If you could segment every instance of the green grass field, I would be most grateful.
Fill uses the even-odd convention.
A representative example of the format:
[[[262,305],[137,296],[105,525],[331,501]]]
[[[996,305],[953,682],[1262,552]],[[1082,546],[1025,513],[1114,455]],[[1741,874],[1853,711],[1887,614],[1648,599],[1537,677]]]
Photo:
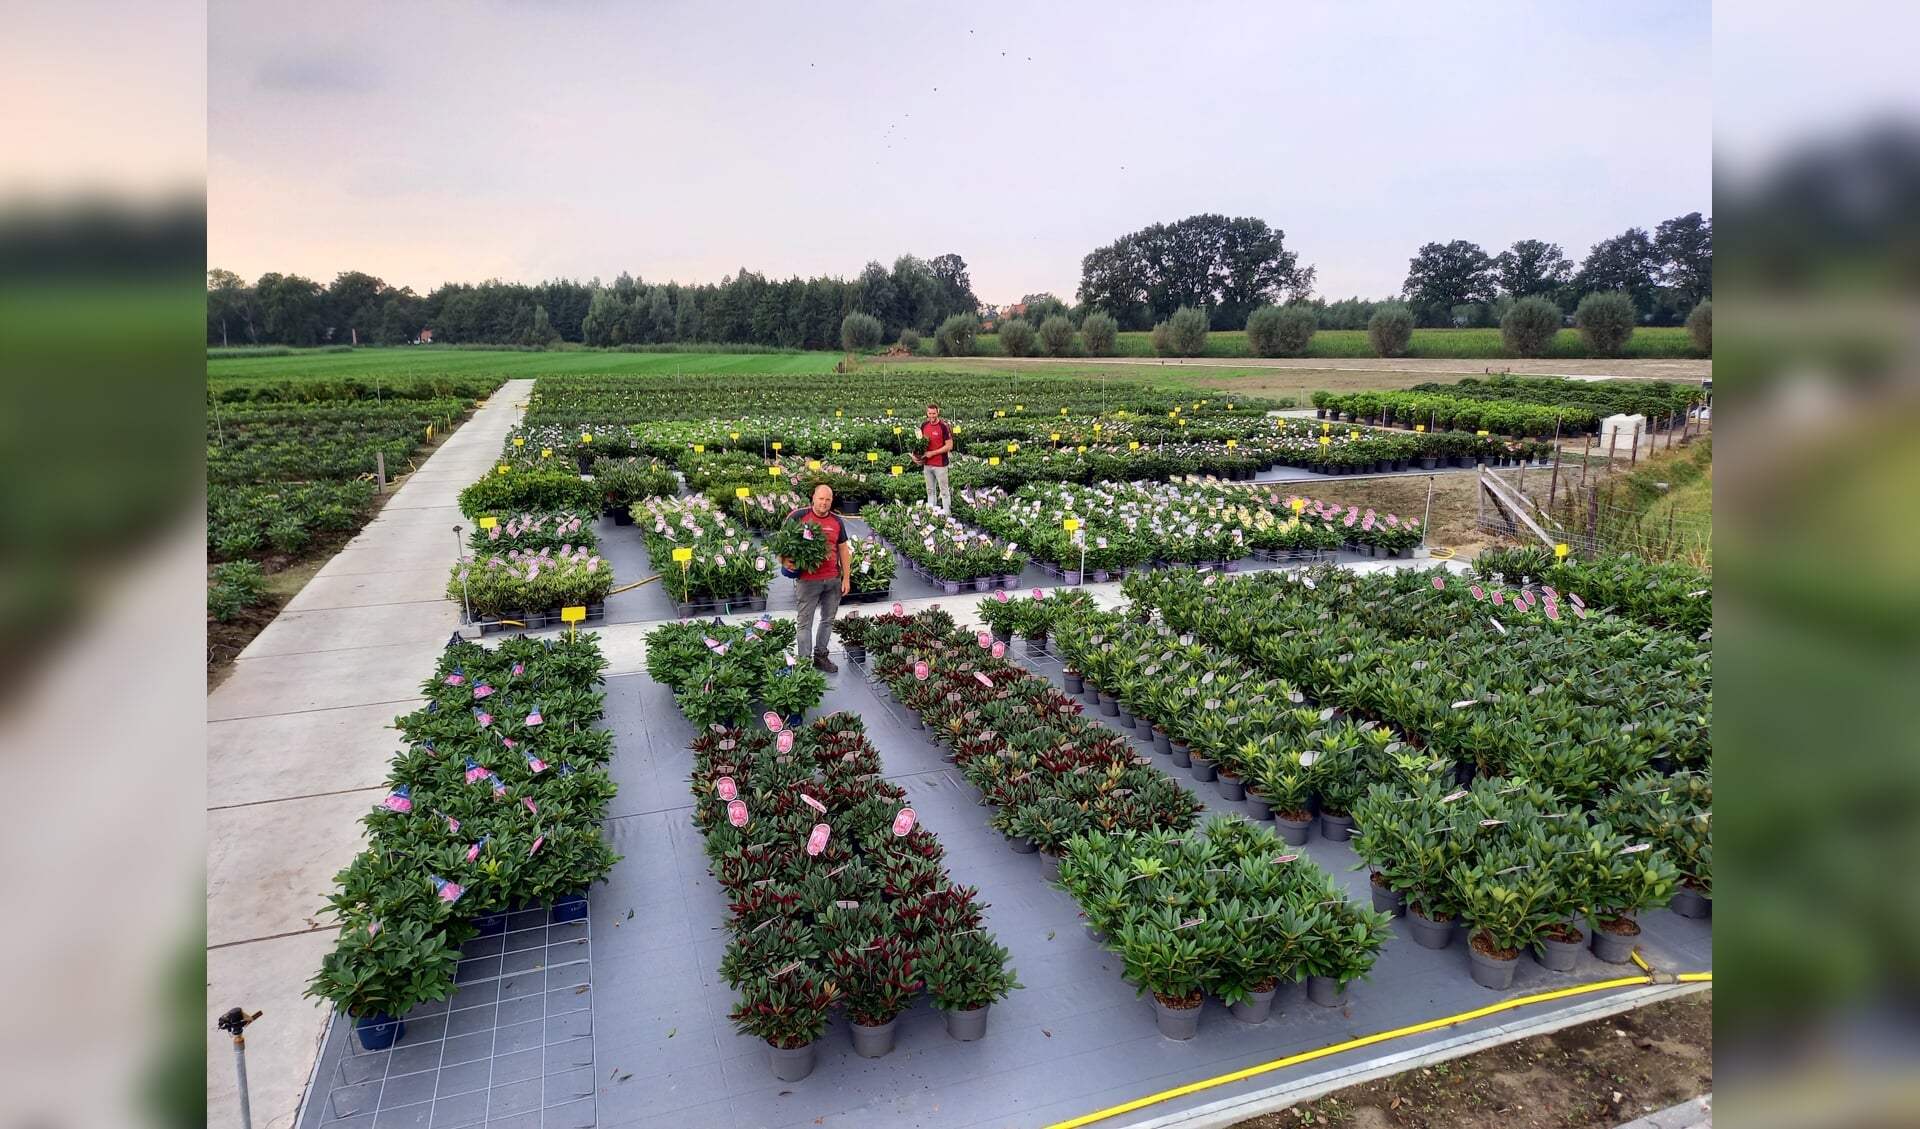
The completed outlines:
[[[1510,359],[1514,356],[1504,348],[1499,329],[1415,329],[1406,358],[1451,359]],[[1701,358],[1684,327],[1638,328],[1621,355],[1633,359]],[[1304,357],[1330,359],[1371,358],[1375,356],[1364,330],[1322,330],[1313,336]],[[1209,334],[1203,356],[1209,358],[1245,358],[1250,356],[1244,331],[1217,331]],[[1574,329],[1562,329],[1548,355],[1551,359],[1579,359],[1591,357]],[[1115,354],[1126,357],[1153,357],[1149,333],[1136,332],[1118,334]],[[976,355],[1001,356],[998,336],[988,334],[977,339]]]
[[[531,352],[475,350],[428,346],[355,349],[348,352],[299,351],[289,354],[214,358],[207,361],[209,383],[217,383],[221,378],[334,379],[382,375],[400,377],[440,373],[529,377],[554,374],[770,374],[831,372],[842,355],[835,353],[744,354],[592,352],[588,351]]]
[[[209,380],[230,377],[293,379],[425,375],[440,373],[519,377],[552,374],[767,374],[832,372],[842,353],[647,353],[576,350],[533,352],[417,346],[344,350],[221,350],[206,361]],[[1416,329],[1407,358],[1511,360],[1496,329]],[[1700,358],[1684,328],[1639,328],[1621,356],[1635,359]],[[1305,357],[1331,359],[1370,358],[1374,356],[1364,331],[1320,331],[1312,340]],[[1248,358],[1245,332],[1211,332],[1203,356],[1218,359]],[[1153,357],[1147,333],[1120,333],[1115,351],[1122,357]],[[1562,330],[1549,358],[1575,359],[1588,357],[1575,330]],[[997,335],[979,336],[974,356],[1003,357]],[[921,358],[933,359],[931,339],[923,344]]]

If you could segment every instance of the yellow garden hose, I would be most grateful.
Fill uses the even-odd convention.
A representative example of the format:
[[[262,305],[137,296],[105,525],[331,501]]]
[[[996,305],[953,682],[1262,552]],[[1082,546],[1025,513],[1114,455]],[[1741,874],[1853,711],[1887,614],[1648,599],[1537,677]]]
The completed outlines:
[[[1477,1009],[1371,1035],[1301,1053],[1149,1095],[1048,1126],[1047,1129],[1074,1129],[1166,1101],[1292,1066],[1352,1050],[1477,1019],[1519,1007],[1616,988],[1671,982],[1712,982],[1712,972],[1676,974],[1665,979],[1646,965],[1636,950],[1632,959],[1645,971],[1645,975],[1617,978],[1508,1000]]]
[[[608,596],[637,588],[644,585],[660,579],[660,575],[658,574],[639,581],[613,589],[608,592]]]
[[[1449,547],[1436,547],[1429,547],[1428,554],[1431,559],[1446,560],[1450,560],[1455,559],[1456,554],[1455,550]]]

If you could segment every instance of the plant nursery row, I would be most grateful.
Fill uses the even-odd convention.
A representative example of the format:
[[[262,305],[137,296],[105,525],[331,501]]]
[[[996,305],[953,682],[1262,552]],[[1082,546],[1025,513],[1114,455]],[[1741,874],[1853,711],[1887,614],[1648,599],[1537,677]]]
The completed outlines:
[[[558,922],[585,916],[588,887],[608,874],[616,861],[598,826],[616,789],[605,768],[612,752],[612,734],[594,726],[602,718],[604,659],[592,634],[569,639],[507,639],[491,649],[472,643],[450,644],[422,690],[428,705],[395,721],[408,747],[392,761],[387,794],[365,818],[369,846],[338,876],[328,907],[341,924],[338,940],[309,985],[308,994],[328,1001],[354,1019],[363,1045],[379,1050],[403,1033],[405,1015],[417,1005],[450,996],[461,944],[474,937],[503,931],[510,911],[542,907]]]

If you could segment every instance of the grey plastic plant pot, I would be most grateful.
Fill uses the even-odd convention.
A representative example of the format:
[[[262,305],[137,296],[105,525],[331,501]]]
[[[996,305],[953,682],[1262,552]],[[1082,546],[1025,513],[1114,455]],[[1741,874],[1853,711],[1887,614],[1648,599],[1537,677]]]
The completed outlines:
[[[1340,1006],[1345,999],[1346,989],[1332,977],[1310,976],[1307,979],[1307,993],[1309,1000],[1317,1005],[1330,1008]]]
[[[1607,963],[1624,964],[1631,961],[1633,953],[1639,942],[1639,930],[1629,935],[1614,934],[1602,929],[1597,928],[1592,931],[1591,950],[1597,958]]]
[[[1229,1012],[1236,1020],[1250,1024],[1264,1023],[1269,1018],[1278,987],[1262,992],[1250,993],[1248,999],[1237,1001],[1229,1006]]]
[[[965,1011],[945,1011],[945,1022],[948,1035],[957,1041],[975,1041],[984,1037],[987,1029],[988,1017],[991,1004]]]
[[[865,1058],[880,1058],[891,1052],[895,1048],[898,1032],[898,1016],[878,1026],[868,1026],[849,1021],[849,1026],[855,1053]]]
[[[1513,958],[1503,960],[1483,954],[1470,941],[1467,947],[1470,960],[1469,970],[1473,980],[1484,987],[1495,990],[1505,990],[1511,987],[1519,962],[1517,953]]]
[[[1560,941],[1543,935],[1534,944],[1534,953],[1538,963],[1549,971],[1562,972],[1572,972],[1577,968],[1579,953],[1584,947],[1585,939],[1584,935],[1573,941]]]
[[[802,1047],[789,1049],[776,1047],[769,1043],[771,1069],[777,1080],[790,1082],[805,1079],[814,1069],[816,1058],[816,1043],[810,1043]]]
[[[1450,947],[1456,930],[1454,922],[1450,919],[1442,922],[1436,922],[1424,916],[1416,909],[1411,909],[1404,918],[1408,922],[1414,941],[1421,947],[1434,950],[1443,950]]]
[[[1150,997],[1154,1009],[1157,1028],[1162,1036],[1179,1041],[1186,1041],[1195,1037],[1200,1017],[1203,1007],[1199,1004],[1189,1008],[1170,1008],[1160,1002],[1157,997]]]
[[[1711,918],[1713,899],[1683,885],[1675,890],[1669,906],[1674,913],[1687,918],[1700,919]]]

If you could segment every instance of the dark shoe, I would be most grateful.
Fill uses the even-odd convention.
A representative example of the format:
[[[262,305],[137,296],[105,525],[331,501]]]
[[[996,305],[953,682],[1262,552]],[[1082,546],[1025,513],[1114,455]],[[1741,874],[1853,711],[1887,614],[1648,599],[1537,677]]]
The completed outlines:
[[[814,657],[813,662],[816,669],[827,673],[838,673],[839,667],[829,659],[826,652],[817,652]]]

